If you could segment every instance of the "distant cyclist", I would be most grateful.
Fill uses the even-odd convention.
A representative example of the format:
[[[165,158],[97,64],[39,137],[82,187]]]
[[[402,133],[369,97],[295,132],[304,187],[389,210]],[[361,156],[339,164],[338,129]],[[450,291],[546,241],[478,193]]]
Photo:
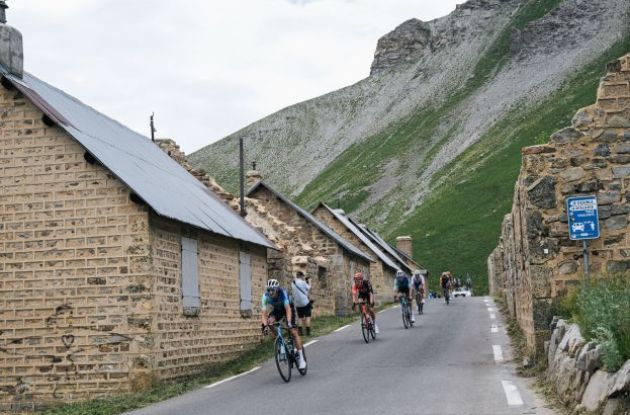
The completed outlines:
[[[373,309],[374,305],[374,295],[371,283],[363,277],[363,273],[359,271],[354,274],[354,281],[352,287],[353,311],[360,300],[365,302],[367,311],[374,323],[374,329],[376,334],[379,334],[379,329],[376,323],[376,317]]]
[[[423,307],[424,301],[426,294],[426,280],[424,276],[419,271],[415,271],[412,280],[412,287],[415,294],[417,307],[418,309],[418,314],[423,314]]]
[[[443,272],[440,278],[440,283],[446,303],[448,304],[450,299],[450,292],[452,288],[453,280],[452,276],[451,276],[450,272],[446,271],[447,272]]]
[[[306,362],[304,358],[302,347],[302,343],[296,327],[296,315],[294,306],[286,290],[282,288],[277,280],[273,279],[268,279],[266,286],[266,290],[262,297],[262,303],[261,320],[263,333],[267,332],[269,326],[286,318],[286,324],[294,341],[296,350],[298,351],[298,368],[303,370],[306,366]]]
[[[411,283],[409,277],[406,276],[402,270],[397,270],[394,285],[394,294],[396,299],[398,299],[399,295],[405,295],[409,303],[409,307],[411,314],[411,322],[414,323],[415,321],[415,317],[413,311],[411,293]]]

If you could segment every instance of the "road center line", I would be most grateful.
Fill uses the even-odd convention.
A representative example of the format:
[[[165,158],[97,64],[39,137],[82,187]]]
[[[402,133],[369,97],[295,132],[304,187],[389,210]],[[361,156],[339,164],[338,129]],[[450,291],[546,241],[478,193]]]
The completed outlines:
[[[204,387],[204,389],[208,389],[213,388],[222,384],[238,378],[254,372],[260,369],[262,367],[258,366],[250,370],[237,375],[232,376]]]
[[[492,348],[493,346],[494,361],[498,363],[503,361],[503,354],[502,349],[500,345],[493,345]]]
[[[498,326],[493,324],[491,327],[491,333],[498,333]]]
[[[320,340],[316,339],[315,339],[310,341],[303,345],[305,346],[302,347],[307,347],[313,344],[318,342]]]
[[[339,332],[349,327],[350,327],[350,325],[347,325],[343,326],[333,331],[335,332]]]
[[[510,381],[501,381],[506,396],[508,405],[511,406],[520,406],[524,404],[524,403],[516,386]]]
[[[496,315],[494,313],[490,313],[490,319],[496,319]]]

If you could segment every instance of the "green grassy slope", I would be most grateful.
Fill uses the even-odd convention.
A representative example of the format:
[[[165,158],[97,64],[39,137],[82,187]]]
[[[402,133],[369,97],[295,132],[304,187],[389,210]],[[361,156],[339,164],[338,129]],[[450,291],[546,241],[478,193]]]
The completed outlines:
[[[385,234],[391,240],[399,234],[411,234],[414,238],[415,255],[435,275],[446,268],[456,273],[475,275],[477,293],[487,292],[486,258],[498,242],[502,217],[510,211],[514,185],[520,166],[520,147],[545,142],[553,132],[567,125],[576,110],[594,102],[598,83],[607,62],[630,50],[627,38],[601,55],[578,72],[547,100],[527,107],[513,109],[472,147],[434,176],[433,190],[429,198],[401,223],[399,218],[411,207],[399,202],[395,209],[378,202],[363,212],[360,219]],[[448,124],[448,119],[453,110],[487,81],[510,59],[509,43],[511,31],[545,15],[555,8],[563,0],[532,0],[521,7],[479,60],[470,79],[460,88],[451,92],[444,101],[436,103],[430,108],[420,108],[415,114],[391,126],[385,131],[348,148],[314,180],[308,184],[297,201],[311,207],[322,200],[352,213],[369,195],[366,189],[378,180],[385,166],[393,160],[398,160],[397,169],[408,168],[410,157],[421,157],[422,166],[426,166],[432,158],[457,130],[457,125],[445,131],[439,127]],[[393,185],[390,195],[401,195],[403,183]],[[386,220],[379,222],[373,219],[382,211],[388,212]]]
[[[457,274],[474,274],[477,293],[487,293],[486,259],[498,242],[503,216],[511,210],[514,186],[520,167],[521,156],[520,149],[525,146],[545,143],[552,133],[570,124],[570,120],[578,109],[594,103],[599,80],[603,75],[606,63],[630,50],[630,39],[626,39],[603,53],[595,60],[585,67],[548,99],[528,109],[515,109],[475,144],[434,177],[448,177],[434,182],[436,187],[431,195],[402,226],[386,234],[389,239],[401,234],[411,234],[414,238],[414,253],[431,272],[434,276],[441,271],[448,269]]]

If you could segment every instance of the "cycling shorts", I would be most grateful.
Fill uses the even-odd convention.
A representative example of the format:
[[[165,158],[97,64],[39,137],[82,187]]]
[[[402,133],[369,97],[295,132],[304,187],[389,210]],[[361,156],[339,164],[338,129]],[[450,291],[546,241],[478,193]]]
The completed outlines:
[[[286,312],[284,308],[273,308],[272,312],[271,310],[270,316],[274,316],[273,317],[276,322],[279,322],[286,317]],[[295,308],[293,304],[290,304],[292,317],[291,318],[291,326],[295,327],[296,325],[296,312]]]

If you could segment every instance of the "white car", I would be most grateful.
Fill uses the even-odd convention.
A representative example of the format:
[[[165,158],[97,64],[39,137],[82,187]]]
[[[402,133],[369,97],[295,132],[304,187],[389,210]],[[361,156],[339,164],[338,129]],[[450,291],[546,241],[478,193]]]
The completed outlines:
[[[452,292],[453,297],[470,297],[472,296],[472,292],[470,290],[463,288],[457,288]]]

